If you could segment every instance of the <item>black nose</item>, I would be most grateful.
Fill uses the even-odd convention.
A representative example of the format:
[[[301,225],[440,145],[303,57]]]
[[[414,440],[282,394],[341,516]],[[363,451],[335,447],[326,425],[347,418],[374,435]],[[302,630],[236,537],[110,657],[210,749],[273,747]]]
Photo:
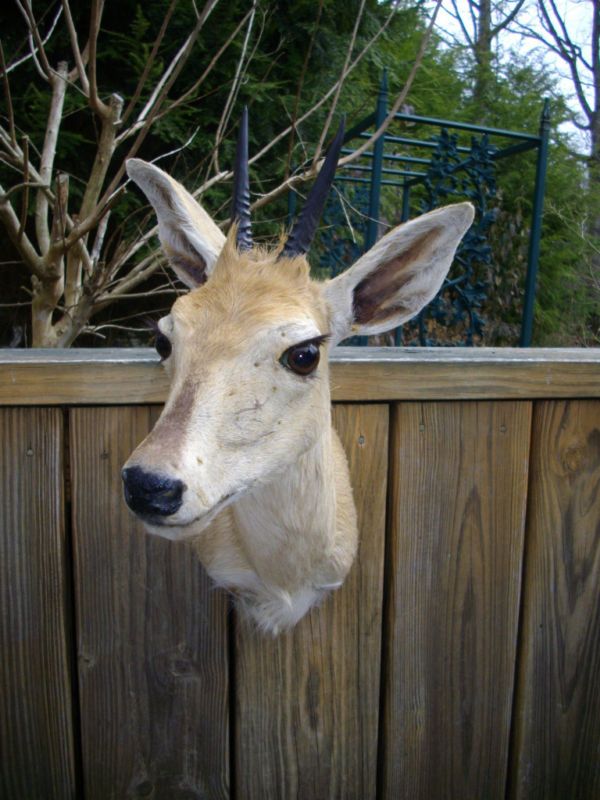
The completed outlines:
[[[142,516],[158,516],[165,517],[174,514],[182,504],[182,495],[186,488],[185,484],[180,480],[170,478],[164,475],[148,472],[137,466],[122,469],[125,500],[132,511]]]

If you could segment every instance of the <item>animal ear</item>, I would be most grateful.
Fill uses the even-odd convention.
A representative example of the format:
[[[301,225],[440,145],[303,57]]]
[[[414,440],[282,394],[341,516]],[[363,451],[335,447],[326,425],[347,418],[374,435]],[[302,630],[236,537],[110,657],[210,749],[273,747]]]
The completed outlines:
[[[225,242],[225,236],[207,213],[183,187],[159,168],[140,159],[129,159],[126,164],[128,175],[142,190],[157,214],[160,241],[172,267],[177,275],[188,287],[193,288],[205,282],[211,272]]]
[[[383,237],[348,270],[326,283],[324,291],[331,313],[331,332],[334,343],[354,334],[367,335],[381,333],[396,327],[415,316],[438,292],[449,269],[459,242],[473,221],[474,211],[471,203],[462,203],[435,210],[393,229]]]

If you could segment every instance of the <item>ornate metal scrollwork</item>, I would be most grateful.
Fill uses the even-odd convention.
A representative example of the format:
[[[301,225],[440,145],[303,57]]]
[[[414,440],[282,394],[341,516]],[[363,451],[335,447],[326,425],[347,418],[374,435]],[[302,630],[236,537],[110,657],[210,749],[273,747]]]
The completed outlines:
[[[472,138],[469,154],[464,155],[458,151],[458,137],[444,129],[436,138],[437,146],[422,182],[423,192],[420,203],[420,213],[425,212],[459,199],[469,199],[476,208],[475,222],[461,242],[448,277],[438,295],[420,315],[406,326],[403,332],[403,343],[425,345],[463,345],[470,346],[479,342],[483,336],[485,321],[482,310],[492,285],[492,252],[488,241],[490,228],[495,219],[495,211],[491,205],[496,194],[495,168],[493,158],[494,148],[490,146],[487,135]]]
[[[458,136],[442,129],[440,134],[429,139],[436,144],[429,165],[425,167],[425,176],[414,183],[413,195],[419,214],[459,200],[469,199],[476,208],[475,222],[461,243],[452,268],[439,294],[419,316],[405,326],[395,341],[410,345],[473,345],[482,339],[485,322],[482,310],[491,287],[492,253],[488,241],[489,230],[495,219],[494,209],[490,207],[496,194],[495,167],[493,157],[495,150],[490,144],[487,136],[473,137],[468,154],[458,144]],[[369,187],[364,178],[355,177],[356,182],[338,182],[328,201],[323,218],[324,226],[320,239],[318,272],[323,276],[333,277],[353,263],[363,253],[369,213]]]

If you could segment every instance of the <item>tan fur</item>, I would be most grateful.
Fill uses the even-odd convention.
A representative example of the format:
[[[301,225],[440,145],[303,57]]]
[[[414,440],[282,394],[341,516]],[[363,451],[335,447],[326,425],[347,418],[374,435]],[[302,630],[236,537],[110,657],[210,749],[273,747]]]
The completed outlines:
[[[148,531],[176,540],[189,540],[214,581],[236,595],[241,608],[261,629],[275,634],[293,625],[330,590],[340,586],[352,565],[357,546],[356,517],[345,454],[331,425],[327,343],[322,345],[321,363],[311,376],[298,376],[279,362],[283,353],[291,346],[329,333],[336,342],[365,321],[365,327],[394,327],[397,317],[437,291],[459,240],[473,216],[466,204],[427,216],[391,233],[347,273],[325,284],[312,281],[305,257],[277,260],[277,253],[256,248],[242,254],[236,249],[234,227],[210,271],[207,282],[177,300],[160,327],[173,346],[165,365],[171,377],[171,392],[157,425],[127,463],[184,481],[186,488],[182,508]],[[185,240],[185,231],[194,226],[193,249],[202,251],[203,222],[185,190],[154,167],[145,173],[142,162],[136,162],[134,178],[144,187],[158,214],[163,245],[184,269],[193,246]],[[190,213],[181,226],[181,208]],[[179,210],[176,219],[171,212],[175,204]],[[214,229],[206,233],[214,244]]]

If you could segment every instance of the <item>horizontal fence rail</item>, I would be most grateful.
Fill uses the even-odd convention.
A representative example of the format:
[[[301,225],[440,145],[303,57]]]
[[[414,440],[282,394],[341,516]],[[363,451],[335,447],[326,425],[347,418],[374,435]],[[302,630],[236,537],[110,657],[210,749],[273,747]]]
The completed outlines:
[[[600,372],[600,349],[439,348],[339,347],[333,349],[331,360],[331,385],[333,401],[385,401],[419,399],[492,399],[597,397]],[[163,403],[168,393],[168,379],[153,349],[76,350],[55,351],[41,350],[0,351],[0,405],[61,405],[153,403]]]
[[[215,589],[187,546],[148,536],[122,502],[120,466],[157,420],[168,385],[151,351],[11,351],[0,354],[0,693],[0,798],[103,800],[217,798],[246,800],[280,798],[399,799],[596,800],[600,795],[600,350],[404,350],[339,348],[332,357],[333,420],[348,456],[361,533],[359,555],[345,584],[289,633],[273,639],[254,632],[239,620],[224,592]]]

